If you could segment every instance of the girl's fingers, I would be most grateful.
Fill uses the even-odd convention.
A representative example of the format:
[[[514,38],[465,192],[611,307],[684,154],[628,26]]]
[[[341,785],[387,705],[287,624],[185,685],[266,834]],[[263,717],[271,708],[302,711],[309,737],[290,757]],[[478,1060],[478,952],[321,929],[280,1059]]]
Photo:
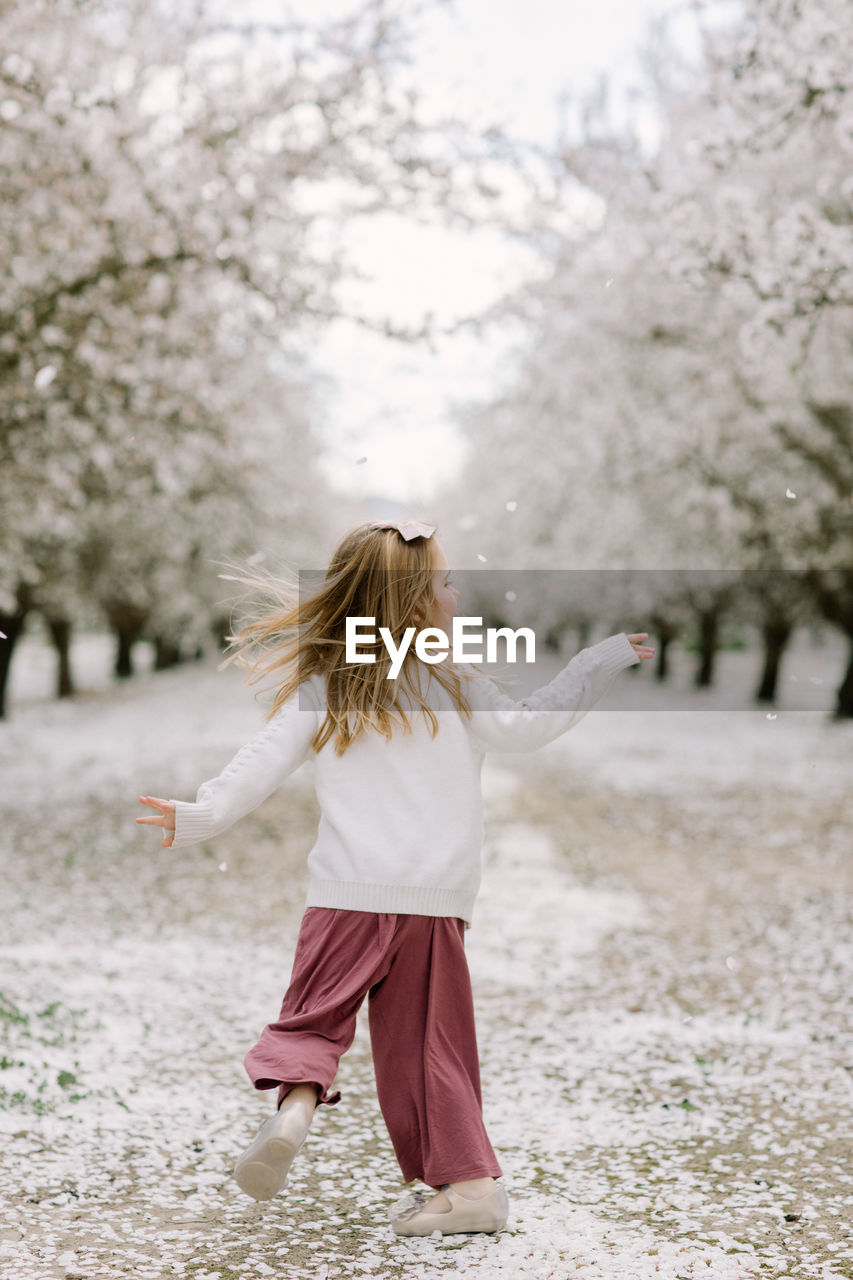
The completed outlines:
[[[627,636],[639,658],[644,659],[650,659],[654,656],[655,652],[654,648],[641,643],[648,638],[648,633],[634,633]]]
[[[137,818],[136,823],[146,825],[159,825],[173,831],[175,826],[175,807],[172,802],[152,797],[139,797],[140,803],[159,810],[159,817],[146,816]]]
[[[648,639],[648,633],[634,633],[627,636],[639,658],[649,658],[654,657],[655,649],[647,645],[643,645],[642,642]]]
[[[160,810],[158,816],[145,816],[136,818],[136,824],[159,826],[164,830],[165,836],[161,843],[163,847],[171,847],[175,834],[175,807],[172,802],[149,796],[139,796],[139,802],[145,805]]]

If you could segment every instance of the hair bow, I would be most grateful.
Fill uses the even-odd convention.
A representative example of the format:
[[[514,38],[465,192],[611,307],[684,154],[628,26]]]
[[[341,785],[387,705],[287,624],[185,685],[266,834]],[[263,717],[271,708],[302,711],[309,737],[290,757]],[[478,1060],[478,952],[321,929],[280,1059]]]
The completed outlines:
[[[373,529],[395,529],[406,541],[410,541],[419,536],[429,538],[435,531],[437,526],[433,526],[415,521],[405,521],[385,520],[371,523],[369,527]]]

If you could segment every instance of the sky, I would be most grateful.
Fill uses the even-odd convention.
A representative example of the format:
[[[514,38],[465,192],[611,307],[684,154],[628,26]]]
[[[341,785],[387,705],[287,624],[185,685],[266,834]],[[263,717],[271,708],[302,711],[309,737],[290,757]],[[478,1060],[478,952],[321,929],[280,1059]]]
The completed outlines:
[[[638,54],[651,20],[674,9],[673,0],[478,0],[438,0],[430,17],[420,19],[412,75],[425,97],[476,126],[497,122],[521,139],[550,145],[558,134],[560,94],[581,95],[605,72],[610,80],[616,114],[631,111],[643,137],[654,144],[654,115],[629,92],[640,80]],[[491,333],[485,342],[463,332],[438,342],[434,351],[377,337],[348,322],[335,323],[311,353],[316,365],[337,387],[323,396],[319,428],[325,448],[322,469],[331,484],[355,498],[378,493],[403,502],[425,503],[453,479],[465,457],[464,440],[454,420],[454,405],[490,398],[511,373],[514,332]],[[429,310],[445,325],[489,303],[514,284],[542,272],[544,264],[529,251],[492,233],[471,236],[372,215],[354,227],[348,241],[353,259],[370,278],[344,291],[347,305],[373,316],[390,315],[396,323],[413,325]],[[337,16],[352,9],[352,0],[293,0],[288,7],[295,16]],[[694,22],[683,12],[675,28],[681,48],[695,49]]]

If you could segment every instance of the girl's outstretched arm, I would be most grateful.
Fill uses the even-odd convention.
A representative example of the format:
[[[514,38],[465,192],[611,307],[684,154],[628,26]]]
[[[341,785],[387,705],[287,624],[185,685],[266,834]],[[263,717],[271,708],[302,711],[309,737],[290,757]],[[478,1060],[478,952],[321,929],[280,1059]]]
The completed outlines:
[[[493,681],[481,677],[470,680],[465,691],[473,712],[468,729],[483,750],[491,749],[509,752],[528,752],[553,741],[578,723],[606,691],[619,671],[653,656],[654,650],[644,644],[648,633],[619,633],[579,652],[551,682],[519,702],[503,693]]]
[[[200,785],[195,801],[165,800],[150,796],[140,797],[142,803],[158,810],[159,816],[138,818],[137,823],[161,827],[165,832],[162,847],[184,847],[214,837],[261,804],[311,754],[310,745],[318,727],[318,707],[310,692],[300,686],[276,714],[253,738],[242,747],[219,775]]]

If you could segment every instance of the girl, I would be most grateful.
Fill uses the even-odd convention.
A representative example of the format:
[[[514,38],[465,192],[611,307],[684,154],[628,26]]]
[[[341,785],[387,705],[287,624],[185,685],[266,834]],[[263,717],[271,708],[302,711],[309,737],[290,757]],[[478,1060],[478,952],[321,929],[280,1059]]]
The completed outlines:
[[[375,631],[387,626],[398,649],[407,627],[437,626],[449,635],[459,599],[433,525],[389,521],[360,525],[341,540],[317,592],[246,625],[234,642],[235,656],[251,668],[250,682],[270,674],[278,684],[267,724],[216,778],[201,785],[194,803],[143,796],[141,802],[159,812],[136,821],[164,829],[163,846],[175,848],[214,837],[257,806],[306,759],[313,756],[321,820],[308,860],[310,883],[291,975],[278,1020],[269,1024],[245,1057],[245,1069],[257,1090],[278,1089],[278,1108],[237,1163],[234,1177],[247,1194],[262,1201],[281,1191],[318,1105],[335,1105],[342,1094],[330,1092],[341,1057],[353,1041],[358,1010],[368,995],[369,1028],[379,1102],[405,1182],[421,1179],[437,1194],[392,1221],[399,1236],[498,1231],[507,1223],[508,1204],[498,1163],[484,1127],[473,1004],[463,940],[480,882],[483,822],[480,774],[486,750],[531,751],[571,729],[604,693],[619,670],[653,655],[645,634],[616,634],[578,653],[551,683],[518,703],[470,664],[423,663],[410,645],[396,681],[387,678],[391,655],[380,645],[371,664],[345,662],[346,617],[375,618]]]

